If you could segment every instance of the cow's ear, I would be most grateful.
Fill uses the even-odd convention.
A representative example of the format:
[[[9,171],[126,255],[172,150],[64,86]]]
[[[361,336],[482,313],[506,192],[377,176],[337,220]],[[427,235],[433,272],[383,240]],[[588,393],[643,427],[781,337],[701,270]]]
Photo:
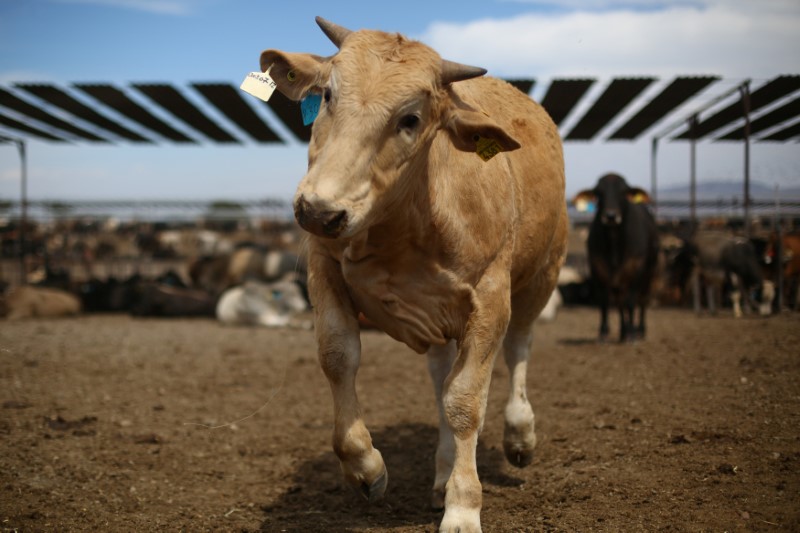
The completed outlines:
[[[626,195],[629,202],[636,203],[651,203],[651,199],[649,195],[645,190],[635,187],[631,187],[626,191]]]
[[[459,150],[469,152],[476,152],[486,143],[495,142],[500,151],[510,151],[518,149],[521,145],[511,136],[502,129],[496,122],[486,115],[476,111],[460,108],[451,108],[444,117],[444,128],[448,133],[455,147]]]
[[[573,199],[573,205],[578,212],[594,212],[597,198],[594,190],[590,189],[579,191]]]
[[[296,101],[302,100],[312,88],[319,86],[322,75],[322,68],[328,58],[306,53],[289,53],[271,49],[261,53],[260,62],[262,72],[269,70],[270,77],[275,81],[278,90],[290,99]]]

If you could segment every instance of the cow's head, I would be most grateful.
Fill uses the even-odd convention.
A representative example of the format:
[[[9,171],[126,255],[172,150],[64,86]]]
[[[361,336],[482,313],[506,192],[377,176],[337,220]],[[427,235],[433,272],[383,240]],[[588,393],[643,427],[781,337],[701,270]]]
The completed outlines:
[[[607,174],[601,178],[593,189],[580,191],[575,197],[573,202],[576,206],[589,203],[593,204],[596,212],[596,216],[603,225],[612,226],[617,226],[621,224],[629,203],[650,203],[650,198],[647,192],[640,188],[629,186],[622,176],[615,174]]]
[[[506,151],[519,148],[519,144],[487,115],[461,101],[450,88],[452,83],[482,76],[486,70],[445,61],[431,48],[397,34],[363,30],[354,32],[317,17],[317,23],[340,50],[331,57],[267,50],[261,54],[261,71],[269,69],[279,91],[296,102],[313,93],[322,97],[319,113],[314,123],[309,147],[308,170],[298,187],[294,201],[295,215],[301,226],[315,235],[333,238],[353,236],[391,213],[394,205],[405,196],[424,167],[432,142],[438,131],[445,129],[454,148],[475,152],[479,138],[493,139]]]

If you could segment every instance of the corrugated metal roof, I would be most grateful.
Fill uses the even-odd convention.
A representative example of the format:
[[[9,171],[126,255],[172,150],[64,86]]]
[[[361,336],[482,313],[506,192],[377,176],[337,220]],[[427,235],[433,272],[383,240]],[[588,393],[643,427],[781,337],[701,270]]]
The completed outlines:
[[[782,105],[775,108],[756,119],[751,121],[750,126],[750,135],[754,135],[760,132],[771,128],[787,120],[795,117],[800,114],[800,96]],[[724,135],[716,138],[718,140],[744,140],[745,126],[743,125]]]
[[[265,123],[241,97],[242,91],[228,84],[218,83],[195,83],[191,85],[197,90],[211,103],[258,142],[267,143],[275,142],[280,143],[284,141]]]
[[[16,84],[15,86],[32,94],[37,97],[78,117],[116,134],[123,138],[133,142],[152,143],[152,141],[127,128],[112,120],[74,98],[61,89],[49,84]]]
[[[800,76],[779,76],[750,93],[750,107],[751,113],[767,105],[800,89]],[[737,99],[736,101],[707,118],[701,121],[696,125],[695,132],[696,138],[702,138],[743,117],[743,107],[741,99]],[[690,139],[691,131],[689,127],[673,139]]]
[[[631,140],[635,139],[646,130],[654,125],[679,106],[713,82],[720,78],[716,76],[707,76],[703,77],[679,77],[674,80],[624,124],[610,136],[608,140]]]
[[[800,121],[795,123],[777,131],[772,134],[761,139],[761,140],[766,141],[775,141],[782,142],[787,141],[794,138],[800,137]]]
[[[551,82],[546,93],[541,102],[541,104],[550,115],[555,124],[560,126],[563,121],[581,99],[595,81],[594,79],[556,79]]]
[[[635,98],[655,80],[655,78],[618,78],[613,80],[585,114],[566,136],[564,140],[590,140]]]
[[[181,143],[193,143],[196,142],[155,116],[143,107],[134,101],[123,92],[117,88],[107,84],[86,84],[78,83],[74,86],[113,109],[153,131],[173,141]]]
[[[133,84],[133,86],[152,100],[196,130],[202,133],[212,140],[222,143],[239,143],[239,141],[204,114],[174,87],[164,84]]]
[[[10,117],[0,114],[0,124],[16,130],[21,131],[42,139],[57,142],[66,142],[66,140],[34,127],[20,122]]]
[[[107,140],[54,116],[40,108],[19,98],[5,89],[0,88],[0,105],[7,107],[27,116],[44,123],[70,133],[86,140],[97,142],[108,142]]]
[[[167,83],[135,83],[129,86],[83,83],[71,85],[24,83],[0,86],[0,110],[6,109],[0,120],[0,133],[11,131],[42,140],[107,142],[111,140],[138,143],[162,143],[162,138],[181,143],[211,142],[225,144],[249,142],[280,143],[292,141],[290,134],[302,142],[310,140],[311,128],[303,125],[299,104],[276,92],[267,104],[245,94],[235,84],[223,83],[191,83],[183,86]],[[561,129],[565,141],[593,141],[612,124],[616,129],[606,139],[633,141],[654,133],[651,128],[665,120],[675,124],[666,131],[682,128],[691,114],[699,112],[697,139],[739,140],[743,137],[741,99],[736,97],[736,86],[745,80],[722,80],[715,76],[682,77],[655,86],[653,77],[612,79],[601,91],[590,91],[595,79],[554,79],[546,87],[541,103]],[[797,124],[793,123],[800,112],[800,75],[787,75],[760,82],[751,82],[751,139],[780,142],[798,138]],[[508,81],[525,93],[530,93],[536,82],[531,79],[513,79]],[[652,97],[641,98],[648,86],[660,91]],[[671,139],[688,139],[688,131],[684,131]]]

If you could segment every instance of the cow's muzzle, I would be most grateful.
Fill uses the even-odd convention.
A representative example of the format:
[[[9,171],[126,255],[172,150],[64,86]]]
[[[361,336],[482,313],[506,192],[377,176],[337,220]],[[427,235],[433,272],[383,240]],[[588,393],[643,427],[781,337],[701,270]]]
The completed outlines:
[[[347,226],[348,218],[347,210],[333,210],[323,209],[307,201],[304,196],[300,196],[296,201],[294,205],[295,218],[301,227],[312,234],[329,238],[337,238]]]
[[[620,212],[616,210],[607,210],[602,213],[601,217],[601,221],[604,225],[609,226],[619,226],[622,222],[622,216]]]

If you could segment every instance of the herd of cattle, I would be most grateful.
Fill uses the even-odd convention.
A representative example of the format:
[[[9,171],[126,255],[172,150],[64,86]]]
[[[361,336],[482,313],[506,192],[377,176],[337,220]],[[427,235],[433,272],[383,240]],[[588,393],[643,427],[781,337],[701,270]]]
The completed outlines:
[[[136,316],[216,316],[221,322],[276,326],[297,322],[294,317],[309,308],[303,253],[296,252],[297,234],[285,228],[280,239],[258,242],[254,232],[235,233],[206,230],[180,231],[169,229],[152,232],[141,248],[98,224],[88,233],[66,235],[62,226],[53,239],[72,242],[73,257],[51,253],[52,262],[59,265],[80,264],[80,268],[53,267],[48,263],[31,273],[24,288],[10,279],[0,279],[0,315],[10,319],[110,312],[127,313]],[[746,239],[725,228],[704,229],[682,236],[682,229],[658,231],[637,219],[643,215],[626,216],[625,254],[638,247],[647,251],[643,264],[635,260],[610,283],[596,283],[608,277],[602,263],[611,257],[605,247],[619,247],[618,240],[590,230],[603,220],[618,220],[601,207],[596,211],[602,215],[590,225],[571,228],[569,254],[559,277],[559,284],[540,319],[553,321],[560,305],[619,305],[621,283],[636,291],[641,313],[647,303],[716,311],[721,307],[732,307],[737,317],[756,306],[759,313],[768,314],[777,309],[777,268],[782,268],[785,307],[796,310],[800,304],[800,233],[791,232],[781,236],[783,261],[777,261],[777,239],[773,233]],[[137,270],[156,258],[170,257],[185,265],[148,276]],[[123,278],[107,273],[109,260],[135,257],[133,273]],[[644,333],[644,322],[634,327],[625,321],[630,330],[622,331],[620,336],[636,338]],[[175,249],[179,232],[183,241],[191,233],[194,246]],[[607,320],[600,330],[601,337],[609,334]],[[587,252],[587,241],[594,247],[591,260]]]
[[[0,315],[10,319],[75,315],[81,313],[128,313],[135,316],[173,317],[217,317],[221,322],[272,326],[289,325],[298,313],[308,309],[305,265],[301,256],[292,249],[297,248],[296,236],[291,227],[259,229],[253,231],[227,232],[204,229],[166,228],[153,230],[151,226],[112,228],[93,223],[89,231],[83,225],[78,232],[65,233],[63,225],[54,228],[54,234],[39,234],[39,257],[33,257],[38,267],[29,267],[25,284],[13,283],[14,279],[1,279]],[[6,258],[4,266],[17,263]],[[4,273],[7,278],[13,277],[5,267]]]
[[[0,316],[9,319],[74,315],[81,313],[128,313],[135,316],[194,316],[217,317],[221,322],[270,326],[309,325],[295,317],[310,308],[306,286],[305,260],[297,245],[299,238],[293,228],[283,228],[280,238],[258,241],[257,230],[235,233],[202,229],[177,231],[172,228],[147,232],[148,238],[132,239],[96,224],[92,230],[66,234],[63,225],[47,241],[71,242],[71,254],[50,250],[47,261],[26,276],[28,283],[22,287],[6,272],[7,279],[0,278]],[[613,214],[615,207],[598,206],[593,224],[571,227],[569,251],[557,288],[539,319],[551,322],[561,306],[590,305],[604,309],[599,336],[608,337],[607,306],[620,307],[624,295],[629,295],[628,304],[639,306],[640,322],[635,326],[629,305],[621,305],[627,319],[620,323],[620,338],[632,340],[644,335],[644,310],[648,304],[692,308],[697,312],[704,308],[713,313],[727,306],[738,316],[750,311],[766,315],[777,310],[778,268],[782,271],[783,307],[798,310],[800,302],[800,232],[782,234],[779,248],[775,233],[742,238],[727,228],[706,228],[693,232],[680,228],[660,228],[647,222],[642,204],[632,202],[624,217]],[[173,258],[175,267],[150,276],[143,272],[154,258]],[[134,272],[121,278],[109,272],[108,263],[126,257]],[[575,200],[579,204],[598,191],[584,191]],[[617,226],[626,228],[622,241],[612,235]],[[608,269],[626,262],[611,280]],[[191,234],[192,246],[176,246],[177,241],[188,241]],[[638,202],[643,191],[634,188]],[[6,255],[6,263],[16,263]]]

